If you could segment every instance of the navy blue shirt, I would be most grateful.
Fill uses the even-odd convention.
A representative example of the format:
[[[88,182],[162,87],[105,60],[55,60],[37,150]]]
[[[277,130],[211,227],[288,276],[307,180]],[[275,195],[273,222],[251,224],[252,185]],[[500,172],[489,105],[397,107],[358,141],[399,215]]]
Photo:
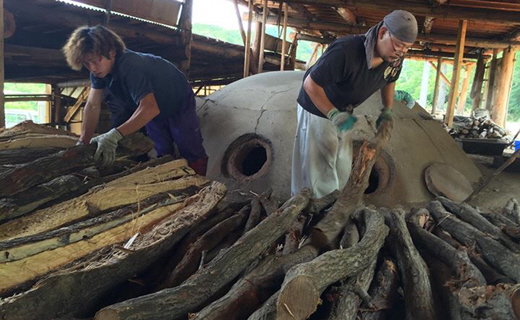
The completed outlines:
[[[92,88],[97,89],[104,89],[105,100],[115,117],[121,116],[126,117],[125,121],[130,117],[137,108],[142,98],[148,94],[153,92],[159,108],[162,115],[172,116],[179,112],[187,99],[187,95],[189,84],[184,74],[179,70],[170,62],[160,57],[155,55],[136,52],[127,49],[121,54],[116,56],[114,65],[111,73],[104,78],[97,78],[91,72],[90,77]]]
[[[401,64],[399,63],[395,66],[385,61],[380,65],[372,69],[368,68],[364,41],[366,36],[362,35],[356,35],[338,39],[331,44],[325,52],[312,67],[307,70],[304,79],[309,75],[320,86],[324,89],[327,97],[335,107],[344,112],[350,106],[355,108],[366,100],[375,92],[383,87],[388,83],[396,81],[399,76],[401,69]],[[299,104],[306,110],[318,116],[326,117],[314,104],[302,86],[297,100]]]

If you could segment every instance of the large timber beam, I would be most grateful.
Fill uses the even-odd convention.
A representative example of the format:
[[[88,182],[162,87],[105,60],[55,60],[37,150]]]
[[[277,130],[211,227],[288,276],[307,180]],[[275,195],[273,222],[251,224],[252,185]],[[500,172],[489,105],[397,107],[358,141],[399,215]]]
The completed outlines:
[[[406,10],[415,15],[462,20],[471,20],[490,21],[496,23],[502,23],[507,24],[511,23],[516,24],[520,23],[520,13],[513,11],[498,10],[500,8],[481,8],[446,6],[439,6],[433,7],[425,1],[419,2],[411,2],[379,0],[291,0],[290,3],[310,4],[314,5],[329,6],[360,8],[382,11]],[[499,22],[497,17],[500,17]]]
[[[288,18],[288,26],[300,29],[315,29],[325,31],[331,31],[343,34],[359,34],[366,33],[370,26],[360,27],[362,26],[352,26],[345,23],[334,23],[319,21],[311,21],[303,19],[293,18]],[[477,38],[466,38],[466,46],[479,48],[500,49],[504,49],[509,47],[520,48],[520,41],[492,40]],[[444,43],[442,44],[456,45],[458,39],[454,36],[427,34],[419,34],[417,37],[417,41],[423,42]],[[278,24],[279,20],[278,16],[269,16],[266,23],[274,25]],[[257,21],[261,18],[257,15],[254,17]]]

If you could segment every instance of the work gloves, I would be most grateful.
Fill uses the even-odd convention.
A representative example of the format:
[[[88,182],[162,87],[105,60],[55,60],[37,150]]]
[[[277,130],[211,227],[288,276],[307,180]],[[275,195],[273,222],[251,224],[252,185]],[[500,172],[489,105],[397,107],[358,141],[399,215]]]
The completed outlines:
[[[379,128],[380,124],[384,121],[393,121],[393,115],[392,110],[388,108],[384,108],[376,121],[376,128]]]
[[[341,132],[346,131],[352,129],[353,126],[357,120],[357,118],[349,113],[349,112],[340,111],[336,108],[331,109],[327,114],[327,118],[331,120],[336,126],[338,131]]]
[[[97,161],[101,157],[102,161],[102,165],[105,166],[112,164],[114,162],[118,143],[123,137],[117,129],[113,128],[108,132],[97,136],[91,139],[90,144],[97,142],[97,148],[93,158]]]

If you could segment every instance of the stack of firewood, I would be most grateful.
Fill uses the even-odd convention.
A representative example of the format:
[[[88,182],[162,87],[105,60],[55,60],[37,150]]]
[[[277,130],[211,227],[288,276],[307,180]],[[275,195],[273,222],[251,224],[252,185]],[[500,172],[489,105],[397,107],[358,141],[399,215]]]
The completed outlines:
[[[502,128],[486,117],[477,118],[469,117],[457,117],[460,121],[456,122],[450,130],[449,133],[453,138],[468,139],[501,139],[507,137],[507,132]]]
[[[281,204],[271,190],[234,201],[222,185],[196,176],[179,160],[131,174],[94,189],[82,196],[13,220],[28,219],[16,226],[0,230],[0,236],[14,228],[19,231],[0,241],[1,254],[0,281],[0,314],[2,320],[11,320],[92,318],[96,320],[133,319],[248,319],[252,320],[269,319],[515,319],[518,315],[518,282],[520,278],[520,205],[512,198],[501,212],[491,213],[441,197],[423,207],[410,210],[366,207],[362,201],[372,167],[383,145],[389,137],[389,123],[384,123],[375,139],[362,145],[346,189],[319,199],[312,199],[308,190],[304,190]]]

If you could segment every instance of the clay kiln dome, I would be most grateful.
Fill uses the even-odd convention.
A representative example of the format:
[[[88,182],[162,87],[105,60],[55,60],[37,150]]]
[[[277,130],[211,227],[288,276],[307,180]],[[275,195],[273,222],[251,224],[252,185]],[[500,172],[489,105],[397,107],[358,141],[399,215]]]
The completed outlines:
[[[209,156],[208,177],[226,184],[231,192],[248,190],[258,193],[270,187],[284,199],[290,197],[290,179],[292,152],[296,125],[296,99],[304,73],[297,71],[280,71],[255,75],[235,82],[197,102],[205,148]],[[394,129],[390,140],[385,147],[372,172],[370,185],[366,192],[366,202],[381,206],[403,205],[428,201],[434,197],[426,187],[424,176],[425,169],[436,162],[448,164],[461,173],[471,183],[475,184],[480,176],[479,170],[447,133],[439,122],[432,119],[425,119],[416,112],[417,108],[410,110],[397,101],[394,106]],[[374,123],[381,108],[380,94],[377,92],[362,105],[355,110],[355,114],[362,115],[354,128],[357,140],[374,137]]]

